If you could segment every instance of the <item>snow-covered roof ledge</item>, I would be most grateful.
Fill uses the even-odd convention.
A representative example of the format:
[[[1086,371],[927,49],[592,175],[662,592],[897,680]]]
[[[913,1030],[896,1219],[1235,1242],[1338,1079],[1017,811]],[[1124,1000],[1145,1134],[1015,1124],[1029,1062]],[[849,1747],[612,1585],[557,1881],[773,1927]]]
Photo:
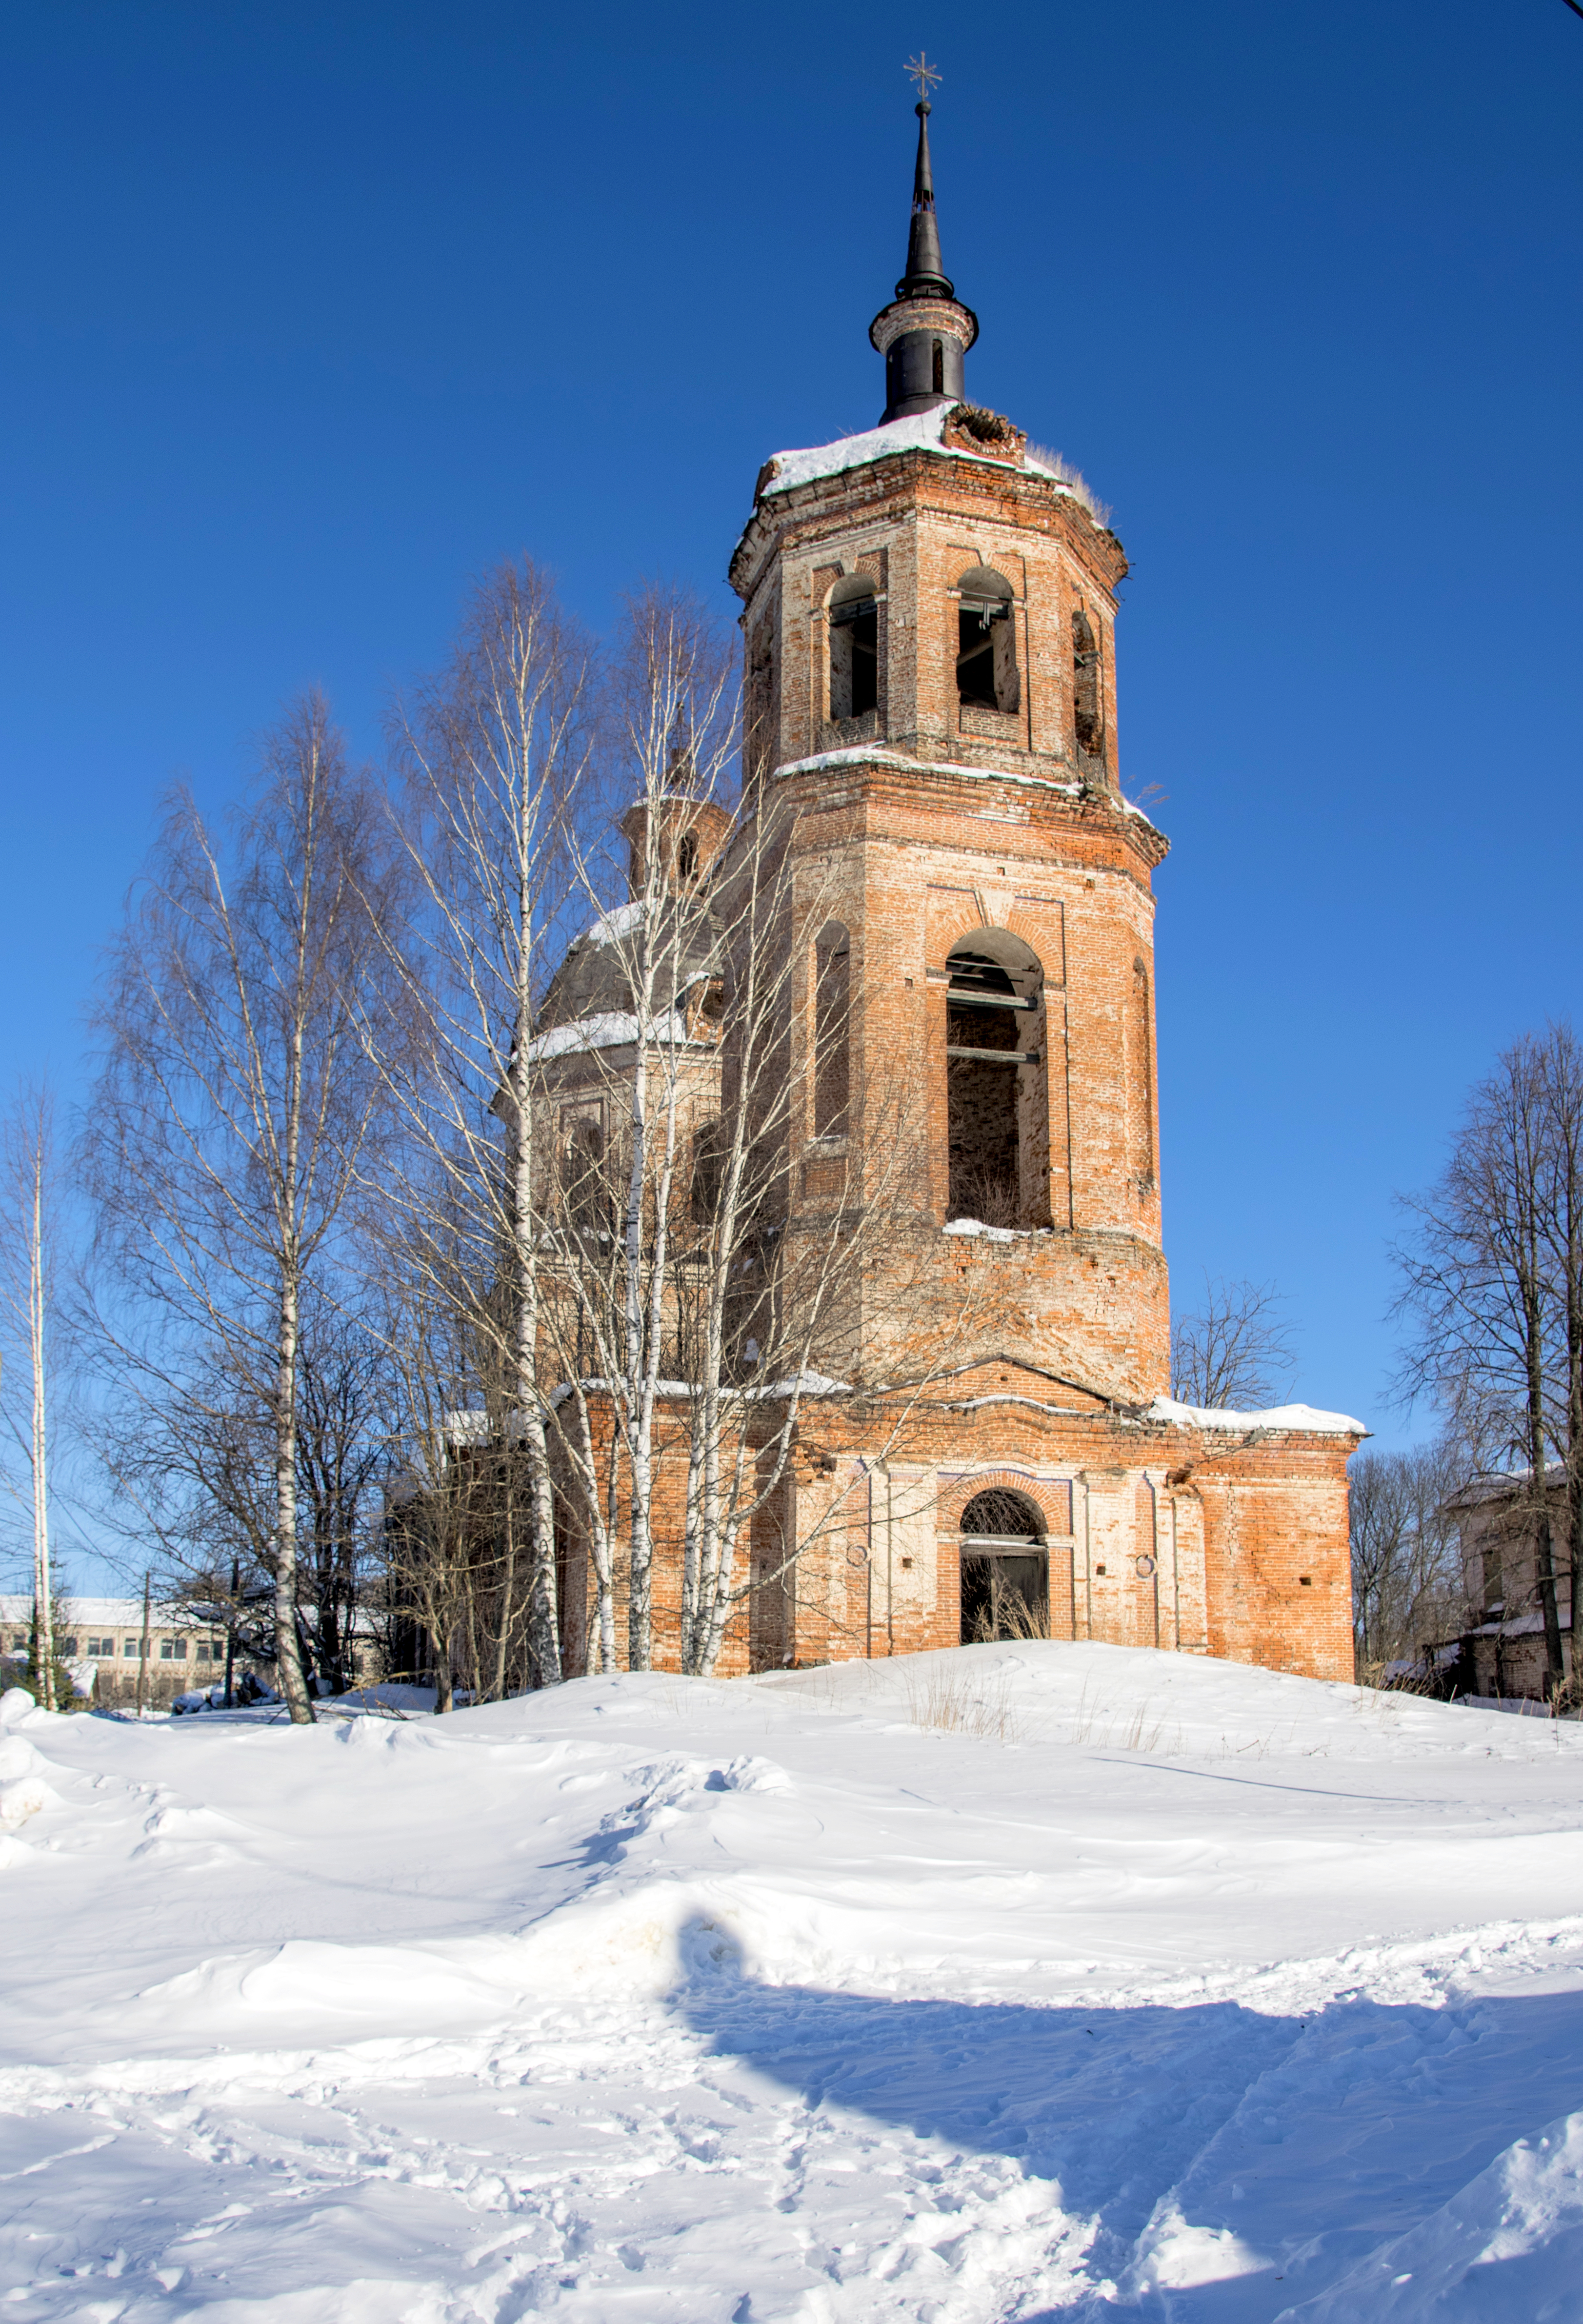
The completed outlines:
[[[1172,1425],[1231,1433],[1259,1431],[1284,1431],[1321,1434],[1366,1436],[1370,1433],[1362,1422],[1347,1415],[1321,1410],[1302,1403],[1249,1411],[1211,1407],[1193,1407],[1160,1396],[1140,1412],[1139,1418]]]
[[[1072,797],[1082,795],[1082,784],[1016,773],[1007,770],[919,758],[882,746],[856,744],[781,764],[773,771],[775,779],[813,771],[863,764],[897,769],[903,771],[943,774],[1038,788]]]
[[[994,456],[981,448],[971,449],[944,442],[945,421],[954,407],[945,403],[930,410],[909,415],[819,447],[787,449],[776,453],[767,464],[761,494],[778,493],[909,451],[924,451],[945,459],[980,461]],[[1030,454],[1018,465],[1054,484],[1057,490],[1083,504],[1083,494],[1045,460]]]
[[[925,760],[878,744],[847,746],[783,763],[773,770],[772,779],[862,764],[893,768],[897,770],[943,774],[1041,788],[1072,798],[1098,796],[1091,787],[1077,782],[1028,775],[1004,769],[945,761]],[[1119,811],[1156,832],[1159,828],[1141,807],[1113,791],[1103,796]]]
[[[535,1037],[529,1046],[529,1059],[540,1062],[566,1055],[635,1045],[640,1036],[638,1018],[630,1012],[604,1011],[563,1024]],[[686,1026],[679,1012],[669,1011],[649,1019],[646,1038],[657,1044],[690,1045]]]

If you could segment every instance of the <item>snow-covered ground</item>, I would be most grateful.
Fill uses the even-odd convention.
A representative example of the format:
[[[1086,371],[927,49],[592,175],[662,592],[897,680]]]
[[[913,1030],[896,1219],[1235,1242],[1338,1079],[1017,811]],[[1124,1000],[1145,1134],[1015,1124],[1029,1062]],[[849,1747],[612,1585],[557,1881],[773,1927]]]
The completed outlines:
[[[443,1719],[331,1715],[308,1732],[252,1718],[135,1724],[38,1714],[12,1696],[0,1757],[6,2065],[0,2080],[0,2319],[225,2324],[508,2324],[539,2316],[586,2324],[1173,2319],[1173,2324],[1459,2324],[1583,2318],[1583,1730],[1166,1655],[1056,1645],[994,1647],[722,1684],[627,1675]]]

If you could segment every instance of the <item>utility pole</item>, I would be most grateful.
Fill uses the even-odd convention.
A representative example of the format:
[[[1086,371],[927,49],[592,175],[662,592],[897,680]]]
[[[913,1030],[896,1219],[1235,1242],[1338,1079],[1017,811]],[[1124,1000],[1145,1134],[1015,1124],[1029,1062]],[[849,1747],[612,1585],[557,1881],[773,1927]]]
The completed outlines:
[[[143,1597],[143,1611],[136,1702],[137,1715],[141,1720],[144,1706],[150,1650],[151,1599],[152,1576],[145,1569],[145,1582]]]
[[[31,1211],[28,1242],[29,1274],[28,1315],[32,1380],[32,1462],[34,1580],[34,1626],[37,1667],[43,1709],[55,1711],[55,1655],[52,1620],[52,1594],[47,1511],[45,1360],[45,1239],[42,1196],[45,1149],[45,1119],[41,1109],[31,1159]]]

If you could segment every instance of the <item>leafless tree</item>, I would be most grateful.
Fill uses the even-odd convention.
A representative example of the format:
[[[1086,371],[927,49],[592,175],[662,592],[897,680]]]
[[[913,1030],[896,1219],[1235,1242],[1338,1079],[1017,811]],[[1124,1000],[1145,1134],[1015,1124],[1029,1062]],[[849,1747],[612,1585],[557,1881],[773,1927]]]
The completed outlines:
[[[1469,1480],[1466,1450],[1445,1437],[1429,1446],[1394,1452],[1363,1452],[1355,1456],[1348,1470],[1350,1540],[1355,1632],[1359,1669],[1367,1680],[1377,1677],[1388,1663],[1411,1658],[1425,1642],[1459,1631],[1468,1618],[1456,1494]]]
[[[681,1668],[703,1675],[715,1669],[731,1620],[758,1590],[784,1590],[813,1539],[788,1541],[757,1563],[743,1553],[758,1515],[781,1496],[810,1397],[851,1397],[856,1308],[894,1214],[909,1150],[905,1095],[879,1073],[848,1093],[847,1013],[804,972],[832,911],[839,868],[793,855],[791,819],[771,797],[740,808],[730,789],[737,742],[732,655],[688,600],[655,589],[634,601],[616,669],[630,898],[594,929],[605,983],[625,1005],[542,1031],[534,1054],[572,1127],[563,1138],[547,1222],[556,1256],[555,1292],[545,1310],[560,1355],[559,1427],[596,1582],[592,1660],[612,1666],[614,1545],[624,1517],[629,1664],[648,1668],[654,1654],[652,1580],[662,1499],[669,1545],[682,1549]],[[856,1159],[823,1211],[804,1201],[798,1118],[804,1069],[833,1084],[837,1066]],[[875,1436],[877,1455],[891,1451],[910,1395],[904,1391]],[[793,1070],[797,1011],[808,1017],[807,1066]],[[590,902],[601,888],[584,858]]]
[[[1172,1320],[1172,1393],[1180,1402],[1198,1407],[1254,1409],[1273,1405],[1289,1385],[1294,1364],[1292,1328],[1282,1312],[1285,1296],[1271,1283],[1210,1278],[1206,1272],[1201,1303],[1193,1310]]]
[[[629,1667],[651,1667],[656,1419],[663,1379],[685,1360],[676,1342],[677,1172],[688,1167],[697,1130],[698,1047],[715,1056],[715,1027],[707,1011],[722,967],[706,898],[706,868],[725,820],[738,742],[732,649],[724,633],[687,593],[651,585],[630,600],[603,695],[603,801],[624,807],[615,822],[629,842],[629,901],[595,932],[619,974],[623,1022],[601,1015],[598,1048],[591,1052],[613,1133],[602,1154],[574,1148],[562,1160],[584,1182],[554,1213],[560,1225],[561,1280],[575,1286],[572,1326],[578,1351],[594,1352],[600,1391],[613,1416],[626,1485]],[[566,1386],[572,1406],[562,1432],[579,1487],[596,1580],[595,1630],[603,1667],[613,1655],[609,1458],[598,1458],[583,1365],[574,1363]],[[591,905],[607,885],[595,844],[573,835],[579,880]],[[552,1026],[533,1047],[540,1074],[564,1036]]]
[[[366,1029],[387,989],[377,927],[397,907],[383,824],[369,781],[352,767],[322,696],[308,694],[266,737],[257,779],[228,835],[213,833],[185,792],[172,796],[145,875],[132,897],[93,1018],[103,1059],[87,1120],[83,1158],[97,1213],[96,1250],[106,1292],[97,1305],[118,1387],[146,1407],[211,1420],[207,1397],[216,1379],[240,1394],[248,1427],[265,1418],[270,1434],[269,1550],[276,1666],[293,1721],[313,1718],[299,1637],[298,1564],[301,1327],[305,1299],[336,1261],[381,1128],[384,1085],[367,1063]]]
[[[1555,1180],[1558,1156],[1549,1059],[1543,1043],[1525,1036],[1501,1055],[1494,1073],[1472,1091],[1445,1170],[1428,1194],[1404,1200],[1410,1230],[1394,1254],[1402,1286],[1394,1311],[1409,1329],[1397,1385],[1406,1399],[1429,1393],[1463,1438],[1488,1448],[1529,1480],[1549,1689],[1553,1692],[1564,1677],[1546,1470],[1551,1447],[1565,1432],[1568,1398],[1565,1373],[1566,1318],[1558,1309],[1554,1239],[1560,1217]]]
[[[1546,1260],[1555,1383],[1548,1406],[1547,1422],[1564,1475],[1567,1536],[1565,1558],[1569,1576],[1570,1627],[1574,1681],[1583,1670],[1583,1051],[1569,1022],[1550,1023],[1535,1047],[1545,1127],[1546,1164],[1539,1187],[1539,1218]]]
[[[445,1231],[443,1202],[437,1202],[429,1218],[414,1222],[412,1248],[392,1253],[385,1278],[389,1307],[383,1339],[395,1387],[400,1467],[390,1477],[381,1544],[392,1666],[411,1674],[433,1674],[438,1712],[451,1709],[459,1680],[474,1700],[499,1700],[534,1679],[530,1642],[531,1595],[522,1586],[537,1528],[534,1475],[523,1454],[511,1336],[496,1319],[477,1322],[477,1289],[468,1235]]]
[[[447,1331],[454,1342],[491,1342],[508,1410],[504,1425],[526,1472],[525,1578],[530,1674],[536,1686],[559,1680],[552,1484],[539,1376],[541,1249],[538,1205],[542,1134],[531,1058],[534,1017],[565,898],[563,838],[586,756],[587,644],[558,607],[548,576],[526,560],[501,567],[475,589],[449,664],[398,709],[394,740],[400,779],[394,816],[415,886],[415,905],[400,931],[386,923],[387,946],[421,1036],[388,1049],[372,1029],[368,1046],[401,1120],[409,1157],[399,1183],[387,1187],[390,1240],[417,1263],[442,1248],[447,1255],[424,1297],[453,1303]]]
[[[48,1460],[52,1380],[50,1336],[55,1308],[59,1222],[52,1101],[46,1088],[37,1085],[19,1093],[8,1111],[0,1137],[0,1404],[8,1430],[23,1452],[32,1545],[34,1648],[44,1709],[57,1710]],[[8,1376],[20,1372],[23,1393],[16,1398]]]

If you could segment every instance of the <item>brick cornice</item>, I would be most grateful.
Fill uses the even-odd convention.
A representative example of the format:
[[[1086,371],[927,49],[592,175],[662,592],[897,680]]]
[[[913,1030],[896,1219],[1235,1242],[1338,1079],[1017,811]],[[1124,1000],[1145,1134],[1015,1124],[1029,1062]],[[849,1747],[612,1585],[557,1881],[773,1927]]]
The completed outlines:
[[[793,764],[768,779],[778,801],[793,808],[849,807],[870,812],[885,806],[938,815],[943,799],[950,799],[964,817],[1014,821],[1058,848],[1074,864],[1114,868],[1137,880],[1147,890],[1152,872],[1169,852],[1170,840],[1142,816],[1117,806],[1110,797],[1063,782],[1064,769],[1056,761],[1044,776],[913,760],[881,746],[871,759],[844,752]]]
[[[1052,478],[1005,461],[909,448],[780,493],[760,493],[727,569],[731,585],[745,601],[752,596],[766,561],[782,558],[834,529],[850,530],[856,512],[895,523],[923,511],[945,517],[1003,514],[1003,520],[1022,530],[1060,536],[1112,595],[1129,569],[1125,549],[1115,534],[1094,519],[1076,494]]]

